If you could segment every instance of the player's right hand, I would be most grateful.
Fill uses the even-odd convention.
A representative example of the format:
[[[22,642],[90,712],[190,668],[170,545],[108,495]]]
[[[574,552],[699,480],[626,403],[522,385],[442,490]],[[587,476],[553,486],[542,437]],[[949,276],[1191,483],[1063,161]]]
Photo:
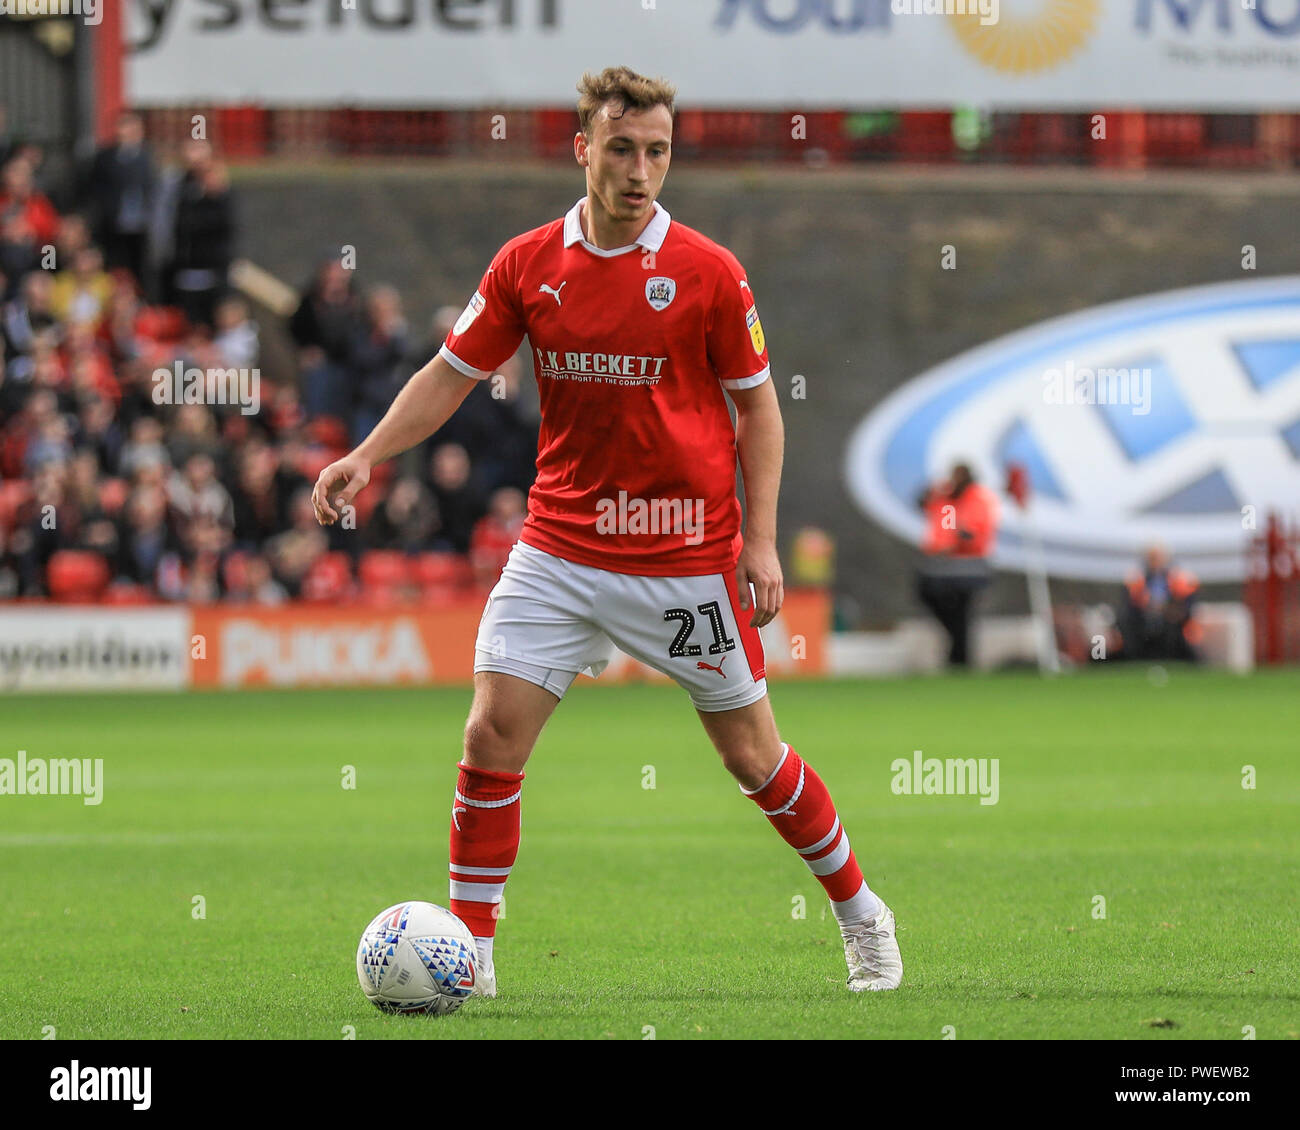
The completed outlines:
[[[357,494],[370,482],[371,464],[354,453],[325,467],[320,474],[312,492],[312,501],[318,524],[331,525],[338,520],[345,507],[350,506]]]

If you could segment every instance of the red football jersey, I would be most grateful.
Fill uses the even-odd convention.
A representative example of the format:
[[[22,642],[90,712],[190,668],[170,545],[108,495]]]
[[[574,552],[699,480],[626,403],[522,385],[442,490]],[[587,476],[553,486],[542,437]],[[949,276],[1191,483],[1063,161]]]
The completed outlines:
[[[580,218],[585,197],[565,217],[519,236],[502,246],[439,353],[464,375],[484,379],[513,354],[527,334],[540,395],[541,417],[537,471],[520,540],[567,560],[620,573],[662,576],[711,575],[734,567],[741,547],[740,508],[735,489],[736,437],[723,390],[754,387],[770,377],[764,334],[744,270],[731,252],[676,221],[656,202],[654,215],[633,246],[602,251],[585,240]]]

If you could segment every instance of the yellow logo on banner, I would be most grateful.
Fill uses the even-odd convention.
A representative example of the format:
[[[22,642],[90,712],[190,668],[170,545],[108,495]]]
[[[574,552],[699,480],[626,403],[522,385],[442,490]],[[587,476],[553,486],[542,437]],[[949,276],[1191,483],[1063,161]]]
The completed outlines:
[[[968,3],[968,13],[949,15],[949,23],[964,49],[982,63],[998,71],[1019,74],[1050,69],[1073,57],[1093,34],[1099,15],[1099,0],[1041,0],[1034,15],[1017,17],[999,10],[996,23],[984,23],[976,5]]]
[[[761,357],[765,346],[765,340],[763,330],[757,313],[756,306],[751,306],[746,315],[746,321],[755,352]]]

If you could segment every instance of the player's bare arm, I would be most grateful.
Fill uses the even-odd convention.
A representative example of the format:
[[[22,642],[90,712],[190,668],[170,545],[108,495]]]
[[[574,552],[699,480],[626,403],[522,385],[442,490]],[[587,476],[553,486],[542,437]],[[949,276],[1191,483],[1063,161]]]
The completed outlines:
[[[737,584],[742,610],[751,607],[750,584],[754,587],[752,627],[761,627],[770,623],[781,609],[784,597],[782,572],[776,548],[776,511],[783,458],[784,436],[779,402],[771,379],[753,388],[728,392],[737,408],[737,443],[746,500],[746,520],[743,549],[737,563]]]
[[[348,455],[323,469],[313,489],[312,500],[318,523],[328,526],[337,521],[341,512],[368,483],[373,467],[418,444],[438,430],[457,409],[477,382],[463,375],[440,356],[436,357],[411,377],[385,415],[366,439]]]

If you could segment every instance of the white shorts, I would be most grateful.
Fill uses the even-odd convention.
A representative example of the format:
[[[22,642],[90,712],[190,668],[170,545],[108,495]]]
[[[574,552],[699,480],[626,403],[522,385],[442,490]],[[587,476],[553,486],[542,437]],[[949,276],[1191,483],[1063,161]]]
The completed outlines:
[[[512,673],[561,697],[581,671],[597,677],[611,660],[614,646],[676,680],[699,710],[712,712],[736,709],[757,701],[766,695],[764,652],[758,630],[748,625],[753,611],[739,611],[734,572],[684,577],[636,576],[579,565],[517,541],[488,600],[478,629],[474,670]]]

